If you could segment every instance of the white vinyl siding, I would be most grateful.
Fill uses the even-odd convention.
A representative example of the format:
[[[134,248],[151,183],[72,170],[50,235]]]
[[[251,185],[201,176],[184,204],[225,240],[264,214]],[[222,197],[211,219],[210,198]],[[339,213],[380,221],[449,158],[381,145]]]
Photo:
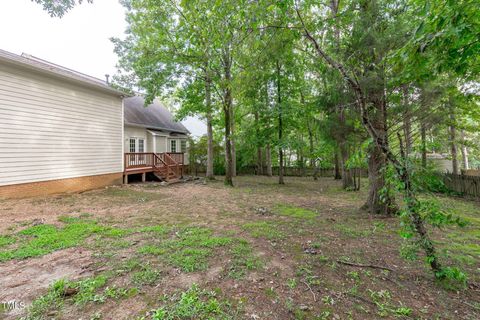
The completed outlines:
[[[167,138],[162,136],[157,136],[155,137],[156,141],[156,152],[158,153],[162,153],[167,152]]]
[[[0,68],[0,185],[6,185],[122,172],[123,147],[122,142],[123,121],[121,98],[107,93],[81,86],[18,67],[13,67],[2,64]]]

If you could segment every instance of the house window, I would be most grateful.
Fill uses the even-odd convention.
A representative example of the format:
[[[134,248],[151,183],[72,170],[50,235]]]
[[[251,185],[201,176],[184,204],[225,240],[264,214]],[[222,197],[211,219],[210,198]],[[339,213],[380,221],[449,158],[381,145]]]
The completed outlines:
[[[176,142],[178,141],[174,140],[171,140],[171,151],[172,153],[176,153],[177,152],[176,147]]]
[[[187,146],[187,141],[185,140],[181,140],[181,152],[184,153],[186,152]]]
[[[137,138],[130,138],[129,141],[129,152],[134,153],[144,153],[145,151],[145,139]]]
[[[136,151],[136,139],[134,138],[130,138],[129,141],[129,152],[131,153],[135,153]]]

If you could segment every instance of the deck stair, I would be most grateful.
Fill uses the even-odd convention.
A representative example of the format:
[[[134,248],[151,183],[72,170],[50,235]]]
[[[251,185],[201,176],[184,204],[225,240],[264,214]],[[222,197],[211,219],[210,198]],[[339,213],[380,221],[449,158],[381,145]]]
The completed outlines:
[[[160,180],[168,182],[173,182],[183,178],[184,160],[184,153],[125,153],[124,179],[124,183],[128,184],[128,176],[132,174],[142,174],[142,181],[145,181],[146,177],[146,173],[152,173]]]

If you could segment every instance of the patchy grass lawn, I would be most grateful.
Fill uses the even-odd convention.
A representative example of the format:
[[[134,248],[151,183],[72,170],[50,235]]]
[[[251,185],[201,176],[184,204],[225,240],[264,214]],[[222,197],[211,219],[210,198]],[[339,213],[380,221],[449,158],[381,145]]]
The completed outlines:
[[[338,182],[328,178],[316,181],[306,178],[287,178],[287,185],[279,186],[274,178],[246,176],[237,178],[235,188],[227,188],[220,181],[203,184],[179,184],[167,187],[151,184],[115,187],[78,194],[0,202],[0,282],[2,286],[0,302],[16,302],[17,308],[10,310],[13,304],[3,306],[2,315],[7,319],[204,319],[480,319],[480,203],[444,196],[439,198],[440,206],[469,222],[465,228],[453,227],[431,231],[444,264],[458,266],[468,274],[467,288],[453,290],[437,283],[423,263],[403,260],[399,252],[403,242],[398,234],[399,222],[395,217],[371,216],[359,210],[367,190],[356,192],[342,191]]]

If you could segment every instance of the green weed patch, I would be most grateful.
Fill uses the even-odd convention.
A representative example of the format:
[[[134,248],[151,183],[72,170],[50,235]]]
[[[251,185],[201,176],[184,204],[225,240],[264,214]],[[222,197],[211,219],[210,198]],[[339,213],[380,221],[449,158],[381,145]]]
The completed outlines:
[[[279,205],[277,209],[278,213],[281,215],[286,216],[303,219],[312,219],[316,217],[317,213],[313,211],[304,208],[286,205]]]
[[[208,266],[208,259],[213,253],[214,248],[225,246],[230,244],[234,239],[227,237],[214,236],[212,230],[207,228],[193,227],[187,227],[175,233],[175,237],[164,241],[157,245],[146,245],[139,249],[139,252],[145,254],[151,254],[165,257],[167,261],[174,266],[180,268],[186,272],[191,272],[201,270],[205,270]]]
[[[250,245],[246,240],[242,239],[238,239],[229,251],[232,256],[231,262],[228,268],[228,275],[233,278],[239,279],[246,275],[247,272],[253,270],[258,269],[262,267],[262,262],[259,258],[255,256],[252,249]]]
[[[77,281],[70,281],[63,279],[57,281],[51,286],[46,294],[33,301],[28,311],[28,315],[22,319],[29,320],[51,319],[51,311],[60,312],[67,300],[80,307],[88,303],[103,303],[108,299],[117,299],[134,296],[139,292],[136,288],[119,288],[114,286],[110,287],[106,285],[110,278],[106,273],[98,276]]]
[[[106,237],[120,237],[129,233],[126,230],[103,226],[92,220],[86,220],[75,218],[70,219],[63,219],[65,226],[61,227],[45,224],[33,226],[23,230],[12,236],[2,236],[4,245],[0,247],[4,247],[10,244],[16,243],[15,248],[7,247],[0,251],[0,262],[16,259],[23,259],[41,256],[59,250],[79,246],[87,238],[95,234]]]
[[[197,285],[193,285],[191,288],[179,295],[164,298],[165,305],[155,310],[151,316],[151,320],[169,320],[192,319],[216,319],[220,320],[227,319],[233,319],[232,309],[230,304],[228,302],[220,300],[215,292],[211,291],[201,290]]]
[[[253,237],[258,238],[265,238],[271,240],[283,239],[285,236],[274,224],[270,222],[263,221],[261,222],[254,222],[245,224],[241,227],[250,233]]]

